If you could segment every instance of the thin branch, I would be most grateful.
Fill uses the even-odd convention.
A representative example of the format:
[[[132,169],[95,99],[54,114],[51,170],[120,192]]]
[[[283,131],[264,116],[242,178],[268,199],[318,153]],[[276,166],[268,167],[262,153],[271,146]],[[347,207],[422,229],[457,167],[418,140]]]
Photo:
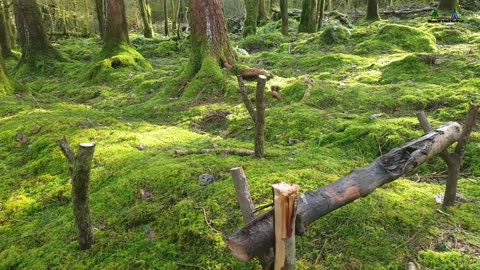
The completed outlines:
[[[460,161],[462,159],[466,149],[466,147],[470,138],[471,133],[476,123],[478,116],[480,108],[480,105],[476,104],[472,104],[469,111],[463,131],[462,135],[456,147],[454,152],[457,156],[456,159],[457,157]]]
[[[244,82],[242,76],[238,75],[237,78],[239,84],[241,97],[242,97],[243,102],[245,105],[249,114],[254,122],[256,123],[256,113],[253,107],[253,105],[249,99],[246,91]]]
[[[75,156],[68,143],[65,137],[65,136],[60,140],[59,139],[58,144],[69,165],[73,165],[74,164]]]
[[[218,233],[222,233],[222,232],[218,230],[213,227],[212,228],[211,222],[212,221],[208,220],[205,208],[203,207],[194,207],[197,209],[202,209],[204,217],[205,222],[209,228],[213,230],[214,232]]]
[[[424,111],[419,111],[421,112],[416,113],[417,118],[424,132],[427,133],[431,132],[433,129],[430,124],[428,120]],[[447,149],[445,149],[439,153],[440,156],[444,161],[447,165],[451,163],[451,157]]]

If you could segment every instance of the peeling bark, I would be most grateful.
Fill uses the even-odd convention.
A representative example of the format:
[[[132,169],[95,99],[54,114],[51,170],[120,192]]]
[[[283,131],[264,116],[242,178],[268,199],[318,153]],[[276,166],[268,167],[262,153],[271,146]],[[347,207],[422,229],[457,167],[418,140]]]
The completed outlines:
[[[365,197],[378,188],[397,179],[401,176],[411,171],[445,149],[453,143],[459,140],[462,133],[463,127],[456,122],[452,122],[398,148],[393,149],[388,153],[379,157],[366,167],[354,170],[348,175],[328,185],[305,193],[298,206],[298,218],[303,221],[303,225],[308,225],[323,216],[361,197]],[[234,257],[242,261],[247,261],[274,245],[273,220],[273,212],[269,211],[227,238],[226,244]]]

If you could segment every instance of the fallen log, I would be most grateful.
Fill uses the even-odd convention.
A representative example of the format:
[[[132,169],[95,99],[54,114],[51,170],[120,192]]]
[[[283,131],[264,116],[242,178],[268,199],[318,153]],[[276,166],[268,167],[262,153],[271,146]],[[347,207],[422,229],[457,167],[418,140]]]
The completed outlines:
[[[175,156],[183,156],[193,154],[207,154],[211,153],[216,154],[231,155],[246,156],[254,156],[254,151],[246,149],[234,148],[226,148],[224,149],[209,149],[189,150],[175,150],[174,153]]]
[[[303,223],[301,227],[308,225],[323,216],[361,197],[367,196],[377,188],[386,184],[413,170],[445,149],[450,145],[459,140],[464,128],[456,122],[451,122],[446,125],[440,127],[425,135],[398,148],[393,149],[388,153],[379,157],[366,167],[354,170],[348,175],[328,185],[305,193],[299,201],[297,216]],[[226,245],[234,257],[241,261],[248,261],[262,252],[274,245],[273,210],[267,212],[227,238]]]

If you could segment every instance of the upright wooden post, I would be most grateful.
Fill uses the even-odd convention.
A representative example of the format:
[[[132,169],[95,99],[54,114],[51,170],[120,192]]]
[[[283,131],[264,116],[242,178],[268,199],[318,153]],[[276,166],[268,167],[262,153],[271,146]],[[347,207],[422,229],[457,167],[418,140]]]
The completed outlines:
[[[256,95],[256,118],[255,127],[256,125],[255,134],[255,157],[260,158],[264,157],[264,144],[265,122],[265,88],[267,77],[263,75],[259,75],[257,80]]]
[[[283,183],[272,184],[274,195],[274,220],[275,242],[275,259],[274,270],[291,270],[295,269],[295,255],[296,251],[295,246],[295,227],[296,205],[296,196],[299,191],[299,185],[290,185]]]
[[[78,148],[77,155],[74,154],[65,138],[63,138],[58,144],[67,160],[72,181],[72,198],[75,221],[80,249],[85,250],[90,248],[94,241],[92,229],[92,224],[90,215],[88,187],[90,179],[91,164],[92,162],[95,148],[95,144],[91,143],[81,143]]]

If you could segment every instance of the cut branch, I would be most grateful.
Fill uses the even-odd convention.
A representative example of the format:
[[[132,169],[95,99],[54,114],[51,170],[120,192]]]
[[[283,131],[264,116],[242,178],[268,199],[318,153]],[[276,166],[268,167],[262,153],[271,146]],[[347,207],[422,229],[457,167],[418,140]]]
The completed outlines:
[[[267,77],[263,75],[259,75],[257,80],[256,97],[256,105],[255,138],[255,157],[260,158],[264,157],[264,144],[265,122],[265,88]]]
[[[397,179],[404,174],[409,172],[445,149],[453,143],[459,140],[463,129],[461,125],[456,122],[452,122],[398,148],[393,149],[388,153],[379,157],[366,167],[354,170],[348,175],[331,184],[305,193],[303,200],[299,200],[298,211],[299,216],[306,226],[321,217],[361,197],[365,197],[378,188]],[[226,244],[234,257],[242,261],[248,261],[258,254],[274,245],[273,218],[273,212],[269,211],[227,238]]]
[[[255,215],[254,214],[254,209],[255,209],[253,201],[252,201],[246,178],[246,176],[242,167],[231,168],[230,172],[232,176],[237,196],[244,220],[245,224],[247,224],[253,220]]]
[[[242,76],[237,76],[237,79],[239,84],[240,92],[242,99],[242,100],[245,105],[245,106],[253,121],[256,122],[256,114],[252,104],[248,97],[248,95],[246,91],[244,82]]]
[[[223,149],[209,149],[189,150],[175,150],[174,153],[175,156],[183,156],[193,154],[207,154],[211,153],[216,154],[220,154],[229,155],[227,154],[242,156],[252,156],[254,155],[254,151],[246,149],[234,148],[227,148]]]

